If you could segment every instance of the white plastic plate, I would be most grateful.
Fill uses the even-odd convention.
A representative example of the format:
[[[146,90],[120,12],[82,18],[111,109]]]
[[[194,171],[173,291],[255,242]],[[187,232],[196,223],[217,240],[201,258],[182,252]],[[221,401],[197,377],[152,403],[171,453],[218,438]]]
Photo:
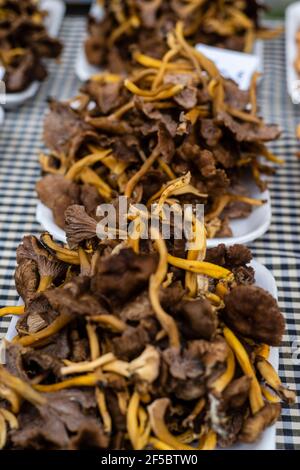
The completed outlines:
[[[242,183],[247,187],[247,193],[251,198],[265,200],[266,203],[258,207],[253,207],[253,209],[249,216],[241,219],[231,220],[229,224],[234,236],[227,238],[216,238],[208,240],[207,244],[209,248],[214,247],[222,243],[227,245],[240,244],[247,244],[259,238],[268,231],[271,223],[272,213],[270,192],[267,190],[261,193],[253,180],[246,180]]]
[[[64,2],[61,0],[40,0],[40,8],[48,12],[48,14],[45,20],[45,24],[50,36],[57,37],[64,17],[66,7]],[[7,93],[5,97],[6,101],[4,106],[7,108],[13,108],[21,105],[25,102],[33,97],[37,92],[40,86],[40,82],[34,81],[28,88],[21,92],[15,93]],[[0,80],[2,75],[3,77],[4,72],[3,67],[0,67]]]
[[[229,449],[231,450],[275,450],[276,446],[276,425],[273,425],[264,432],[260,440],[253,444],[237,444]],[[278,299],[278,294],[275,280],[272,274],[266,267],[254,260],[250,263],[255,270],[256,278],[256,285],[268,291],[274,298]],[[16,335],[16,325],[19,318],[18,316],[13,316],[10,323],[6,337],[6,341],[11,341]],[[271,348],[269,360],[277,372],[279,368],[279,352],[278,348]],[[22,304],[21,300],[18,304]]]
[[[238,219],[230,221],[230,226],[234,236],[227,238],[218,238],[210,239],[206,242],[209,248],[214,247],[222,243],[227,245],[240,244],[247,244],[262,236],[269,228],[271,221],[271,205],[270,194],[268,190],[262,193],[258,189],[254,182],[244,180],[248,190],[247,193],[251,198],[266,200],[266,203],[259,207],[254,207],[248,218]],[[44,230],[48,231],[56,240],[66,243],[66,235],[64,231],[56,225],[54,221],[52,211],[38,200],[36,212],[36,218]]]
[[[84,46],[84,40],[78,52],[75,67],[75,71],[77,76],[80,80],[84,82],[91,78],[91,76],[99,73],[104,70],[99,67],[94,66],[89,63],[86,56]],[[102,6],[94,3],[91,7],[90,11],[90,15],[94,17],[99,21],[103,19],[105,14],[104,10]]]
[[[58,227],[54,221],[53,214],[51,210],[46,206],[42,202],[38,201],[36,211],[36,218],[45,231],[49,232],[53,237],[55,239],[64,243],[67,243],[65,231]]]
[[[300,104],[300,77],[297,73],[295,69],[294,63],[297,56],[296,34],[300,28],[300,2],[297,2],[290,5],[286,10],[285,28],[286,34],[286,64],[287,84],[288,92],[294,104]]]

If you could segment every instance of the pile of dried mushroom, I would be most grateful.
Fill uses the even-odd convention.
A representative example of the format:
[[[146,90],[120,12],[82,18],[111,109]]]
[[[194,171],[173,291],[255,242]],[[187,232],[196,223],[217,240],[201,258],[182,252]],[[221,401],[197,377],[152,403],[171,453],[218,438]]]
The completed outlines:
[[[149,204],[169,194],[169,186],[184,175],[191,175],[185,187],[178,192],[173,188],[172,194],[180,203],[198,202],[206,205],[206,222],[209,238],[230,236],[229,219],[246,217],[254,206],[260,205],[265,201],[249,199],[245,185],[245,176],[256,182],[261,189],[266,188],[262,174],[272,174],[273,169],[261,160],[281,163],[267,148],[265,143],[275,139],[280,135],[277,126],[265,124],[258,115],[256,97],[256,75],[249,91],[241,91],[235,83],[222,77],[214,64],[188,44],[183,35],[183,23],[178,23],[175,30],[168,34],[168,51],[159,61],[139,52],[135,53],[136,66],[129,78],[125,80],[119,75],[106,73],[95,76],[81,88],[81,94],[68,102],[51,102],[50,111],[44,124],[44,141],[50,152],[40,158],[42,169],[47,175],[36,185],[40,200],[53,211],[55,221],[60,227],[64,227],[64,212],[70,204],[83,204],[89,215],[95,216],[96,207],[102,202],[113,201],[120,195],[126,195],[131,201]]]
[[[82,206],[73,205],[66,212],[66,226],[69,246],[56,244],[47,232],[39,240],[32,236],[26,236],[17,251],[16,287],[26,306],[1,309],[0,315],[20,314],[16,337],[6,350],[6,365],[0,367],[0,446],[10,449],[83,449],[92,448],[115,449],[213,449],[217,446],[230,446],[237,442],[255,442],[264,430],[279,418],[281,410],[280,400],[293,404],[296,395],[284,387],[268,360],[270,346],[279,346],[284,330],[284,319],[273,296],[254,284],[255,273],[249,264],[252,255],[248,248],[238,245],[227,248],[223,245],[206,251],[204,233],[197,241],[197,250],[185,251],[185,240],[179,245],[173,240],[165,241],[155,232],[155,240],[98,241],[94,219],[88,216]]]
[[[86,55],[90,63],[97,66],[106,66],[111,72],[122,73],[130,71],[132,66],[132,53],[136,49],[155,58],[159,58],[167,51],[165,41],[168,34],[179,20],[184,23],[184,33],[191,45],[202,43],[224,48],[248,52],[252,52],[255,40],[259,38],[264,39],[274,36],[278,32],[267,30],[261,26],[259,15],[265,8],[262,2],[255,0],[166,0],[98,0],[104,10],[104,17],[100,20],[95,17],[90,16],[88,26],[89,36],[85,44]]]
[[[120,449],[205,450],[231,446],[237,442],[253,443],[280,417],[281,401],[293,404],[296,394],[284,387],[268,359],[271,346],[280,346],[286,323],[274,298],[255,284],[255,272],[249,263],[252,257],[249,248],[239,245],[206,249],[206,236],[230,235],[228,218],[247,215],[251,206],[264,202],[252,200],[245,192],[242,176],[246,170],[262,189],[266,186],[261,175],[272,173],[272,169],[261,161],[261,156],[272,162],[280,162],[266,147],[264,143],[279,137],[277,126],[267,126],[257,115],[255,76],[249,92],[242,91],[232,82],[223,78],[213,63],[190,46],[184,36],[184,26],[181,21],[167,36],[167,47],[159,60],[135,50],[136,65],[127,79],[108,73],[97,76],[83,86],[80,95],[65,103],[53,102],[45,123],[44,137],[50,153],[39,158],[46,176],[36,185],[40,199],[52,209],[56,222],[66,230],[68,245],[57,244],[47,232],[40,237],[26,236],[17,251],[16,287],[25,305],[0,309],[0,317],[12,314],[20,315],[15,339],[6,346],[6,364],[0,367],[0,449]],[[102,202],[111,202],[117,210],[120,195],[127,196],[130,203],[156,204],[156,215],[163,222],[166,206],[205,203],[206,211],[204,223],[191,213],[192,236],[190,240],[176,238],[174,221],[167,241],[152,225],[147,231],[148,237],[142,238],[143,213],[127,216],[136,231],[120,241],[121,227],[117,225],[112,239],[100,239],[96,208]],[[116,15],[122,13],[119,2],[111,2]],[[148,8],[161,7],[162,2],[147,2]],[[205,2],[184,2],[186,8]],[[145,2],[130,2],[141,7]]]
[[[41,81],[45,79],[47,75],[47,70],[43,62],[43,58],[58,58],[62,49],[61,43],[56,39],[49,36],[44,25],[44,21],[46,13],[40,10],[36,0],[0,0],[0,65],[4,66],[5,72],[4,79],[6,86],[7,92],[19,92],[24,90],[33,82],[37,80]]]

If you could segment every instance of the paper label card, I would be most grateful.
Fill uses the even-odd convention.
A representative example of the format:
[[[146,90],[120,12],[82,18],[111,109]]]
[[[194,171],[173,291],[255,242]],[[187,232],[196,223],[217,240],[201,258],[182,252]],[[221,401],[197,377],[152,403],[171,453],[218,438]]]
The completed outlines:
[[[256,55],[237,52],[200,44],[196,45],[196,49],[214,62],[219,69],[221,74],[226,78],[230,78],[236,82],[242,90],[248,90],[250,86],[252,77],[255,72],[259,70],[259,59]]]

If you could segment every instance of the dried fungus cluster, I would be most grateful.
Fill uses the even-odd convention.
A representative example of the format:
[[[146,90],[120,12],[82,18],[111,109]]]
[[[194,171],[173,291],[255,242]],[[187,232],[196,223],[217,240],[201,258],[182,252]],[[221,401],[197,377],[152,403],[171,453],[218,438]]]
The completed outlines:
[[[49,36],[44,24],[46,13],[40,10],[38,3],[34,0],[0,0],[0,63],[4,68],[5,72],[4,77],[7,93],[13,93],[20,92],[27,88],[33,81],[41,81],[45,79],[47,75],[47,69],[42,59],[49,58],[58,58],[62,49],[61,43],[56,39]]]

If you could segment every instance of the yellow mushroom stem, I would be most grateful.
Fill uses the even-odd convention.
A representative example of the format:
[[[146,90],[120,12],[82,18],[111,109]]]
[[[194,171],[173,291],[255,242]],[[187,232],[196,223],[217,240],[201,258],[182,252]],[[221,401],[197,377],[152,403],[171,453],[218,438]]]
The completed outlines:
[[[196,274],[189,271],[186,271],[185,276],[185,288],[187,289],[189,297],[196,297],[198,289],[197,276]],[[188,251],[187,258],[188,260],[192,260],[193,261],[198,260],[200,251],[191,250],[193,251]]]
[[[83,183],[89,184],[96,187],[99,193],[104,199],[109,200],[112,198],[113,193],[111,188],[95,171],[88,167],[86,167],[81,170],[80,175],[80,179],[81,179]]]
[[[182,90],[183,92],[184,86],[179,84],[177,85],[175,85],[167,89],[162,91],[153,97],[145,97],[143,98],[145,102],[150,102],[162,100],[166,100],[171,98],[175,96],[181,92]]]
[[[1,450],[5,447],[7,440],[7,429],[5,420],[2,414],[0,414],[0,450]]]
[[[4,50],[0,51],[0,57],[3,62],[5,65],[9,65],[11,62],[11,60],[18,56],[22,56],[27,53],[27,50],[25,48],[17,47],[19,48],[14,48],[7,51]]]
[[[281,26],[278,27],[271,30],[266,29],[262,29],[257,32],[257,38],[260,39],[272,39],[278,37],[283,31],[283,27]]]
[[[145,430],[147,424],[149,420],[148,419],[148,415],[147,413],[142,406],[139,406],[138,414],[139,424],[139,433],[142,434]]]
[[[21,400],[19,395],[14,391],[3,384],[0,384],[0,398],[1,398],[9,403],[11,407],[11,409],[14,414],[18,414],[20,409],[21,404]]]
[[[156,59],[150,56],[138,52],[134,52],[136,53],[133,53],[133,58],[136,62],[145,67],[156,69],[160,69],[162,66],[162,61],[158,59]],[[170,63],[166,64],[166,68],[168,71],[171,70],[178,71],[180,68],[180,72],[182,66],[189,70],[192,70],[192,67],[186,62],[182,63]]]
[[[253,177],[257,186],[261,189],[265,188],[264,187],[264,183],[261,177],[261,174],[259,170],[258,165],[256,161],[254,161],[253,163],[252,161],[252,165],[251,169]]]
[[[261,344],[255,347],[255,353],[256,355],[261,357],[267,360],[269,356],[270,352],[270,346],[266,344]]]
[[[183,24],[181,21],[176,24],[175,32],[176,38],[178,42],[183,49],[187,54],[190,60],[192,61],[193,65],[195,65],[195,60],[197,65],[199,64],[201,68],[205,70],[209,75],[210,77],[214,78],[221,79],[219,71],[214,62],[209,59],[203,54],[201,53],[193,47],[188,44],[184,37]],[[196,66],[196,71],[199,68]]]
[[[248,113],[234,108],[227,105],[226,108],[227,112],[234,117],[239,119],[240,120],[251,123],[260,125],[262,123],[261,119],[253,115]]]
[[[60,371],[61,375],[69,375],[79,373],[91,372],[115,360],[115,356],[111,353],[107,353],[107,354],[101,356],[94,360],[89,362],[85,361],[83,362],[77,363],[64,367],[62,367]]]
[[[238,195],[232,194],[230,194],[228,195],[230,202],[237,201],[242,202],[248,204],[252,206],[262,206],[266,202],[265,200],[255,199],[249,197]]]
[[[155,211],[158,215],[160,213],[164,204],[169,197],[173,195],[176,191],[176,190],[185,188],[189,184],[191,179],[191,175],[189,171],[188,173],[181,177],[177,178],[174,180],[167,183],[166,186],[162,188],[162,190],[157,207]],[[154,200],[153,198],[150,199]]]
[[[256,34],[254,28],[251,28],[246,31],[245,38],[244,52],[249,54],[253,52],[254,47],[254,43],[256,36]]]
[[[101,374],[94,373],[89,374],[72,378],[66,380],[55,384],[46,385],[40,384],[33,385],[34,389],[40,392],[44,393],[48,393],[55,392],[69,388],[78,387],[95,387],[101,380]]]
[[[90,352],[91,360],[93,360],[97,359],[100,355],[101,354],[99,341],[98,338],[96,331],[96,326],[91,324],[92,323],[88,323],[86,326],[87,336],[88,336]]]
[[[40,153],[39,158],[39,162],[43,172],[53,174],[57,174],[64,175],[67,169],[67,162],[65,156],[61,155],[60,156],[56,155],[54,155],[55,158],[60,161],[60,166],[57,168],[51,165],[51,163],[50,156],[42,153]]]
[[[193,427],[193,423],[194,421],[197,417],[203,410],[205,406],[206,402],[204,398],[202,398],[198,400],[198,401],[190,414],[184,419],[183,424],[186,427]]]
[[[145,224],[143,223],[142,218],[139,214],[131,223],[132,231],[130,231],[130,236],[129,234],[127,243],[129,247],[130,246],[136,254],[139,254],[140,239],[142,235],[145,228]]]
[[[129,363],[124,361],[118,360],[114,360],[102,366],[102,371],[104,372],[108,372],[112,373],[128,378],[130,377],[129,364]]]
[[[90,317],[90,321],[99,324],[101,327],[108,328],[115,332],[120,333],[124,332],[126,328],[126,324],[121,320],[117,317],[111,314],[102,314],[100,315],[95,315]]]
[[[119,409],[122,415],[126,416],[128,406],[129,398],[130,398],[126,389],[124,392],[117,392],[117,397]]]
[[[122,76],[121,75],[109,73],[105,72],[106,73],[101,73],[95,74],[91,76],[90,80],[94,82],[110,84],[111,83],[117,83],[121,81],[122,80]]]
[[[170,49],[164,56],[162,59],[162,63],[152,84],[152,90],[156,90],[161,84],[163,82],[164,76],[167,70],[167,66],[170,60],[174,58],[178,53],[179,48],[173,48],[175,49]]]
[[[139,437],[138,444],[140,450],[144,449],[147,445],[148,444],[151,431],[151,426],[149,421],[148,421],[143,432],[141,432]]]
[[[143,164],[139,170],[132,177],[128,182],[125,189],[125,196],[129,198],[131,197],[135,187],[143,176],[145,175],[159,156],[160,154],[160,150],[158,146],[153,150],[153,152]]]
[[[21,345],[25,347],[30,346],[34,346],[34,344],[40,341],[48,338],[53,335],[57,333],[73,320],[72,315],[68,314],[60,314],[50,325],[43,329],[35,333],[26,336],[20,337],[19,336],[14,339],[13,342]]]
[[[18,421],[15,415],[8,410],[1,408],[0,410],[0,414],[4,417],[5,421],[9,424],[10,429],[18,429],[19,425]]]
[[[206,275],[210,277],[215,279],[219,279],[228,278],[231,274],[231,272],[225,268],[218,266],[208,262],[200,261],[187,260],[182,258],[175,257],[169,254],[168,253],[167,258],[168,263],[175,267],[195,273],[200,274]]]
[[[189,444],[194,442],[197,437],[197,435],[190,429],[176,436],[178,440],[184,444]]]
[[[216,289],[216,293],[222,300],[229,292],[229,291],[225,284],[221,281],[217,283]]]
[[[136,16],[134,15],[122,23],[118,28],[114,29],[109,38],[108,37],[108,42],[109,48],[113,47],[114,43],[122,36],[128,32],[133,28],[138,28],[140,24],[140,19]]]
[[[41,236],[41,240],[44,245],[50,249],[50,251],[54,251],[57,259],[67,262],[69,264],[74,264],[79,265],[80,263],[79,256],[77,252],[64,247],[57,243],[53,241],[52,237],[47,233],[43,233]]]
[[[258,152],[269,161],[276,164],[282,165],[286,162],[282,159],[281,159],[272,153],[266,146],[261,144],[262,145],[258,145]]]
[[[230,383],[234,377],[235,371],[235,360],[234,355],[230,347],[228,349],[228,354],[227,361],[226,370],[223,375],[220,376],[213,384],[213,388],[216,392],[221,393],[222,393],[225,389]]]
[[[167,314],[162,307],[160,303],[159,294],[161,286],[167,274],[167,261],[168,255],[166,245],[159,233],[152,228],[151,235],[154,240],[155,245],[159,253],[159,263],[156,272],[151,276],[149,286],[149,296],[152,307],[160,324],[169,337],[170,345],[172,347],[180,348],[180,342],[179,331],[174,318]]]
[[[145,98],[159,99],[155,97],[157,97],[162,93],[166,92],[170,92],[174,87],[175,89],[175,85],[169,84],[164,85],[159,88],[155,90],[147,90],[139,88],[135,83],[128,79],[127,78],[124,82],[124,86],[132,93],[136,95]],[[180,92],[183,88],[183,87],[182,85],[178,89]]]
[[[35,405],[43,405],[46,403],[46,399],[33,389],[28,383],[13,375],[8,372],[4,367],[0,366],[0,383],[9,388],[19,395],[24,399]]]
[[[176,450],[175,448],[169,445],[154,437],[150,437],[149,440],[149,442],[150,446],[157,450],[169,451],[173,451]]]
[[[113,121],[114,120],[120,120],[123,116],[125,114],[129,111],[134,108],[134,104],[135,105],[133,101],[130,101],[113,112],[108,118],[109,119]]]
[[[139,394],[135,391],[131,397],[129,402],[126,419],[128,435],[134,450],[140,450],[139,443],[139,439],[140,433],[139,435],[138,417],[138,413],[140,402],[140,398]]]
[[[227,205],[231,202],[239,201],[248,204],[252,206],[259,206],[263,205],[267,201],[256,199],[255,199],[244,196],[233,194],[226,194],[216,199],[215,203],[211,212],[205,215],[205,221],[208,222],[217,217],[221,214]]]
[[[224,209],[230,201],[230,199],[229,195],[224,195],[217,198],[216,199],[213,205],[212,211],[205,215],[205,222],[207,222],[211,221],[217,217],[222,213]]]
[[[158,163],[160,167],[164,172],[170,179],[175,179],[176,177],[175,173],[173,171],[169,165],[163,160],[160,157],[158,160]]]
[[[210,292],[206,292],[205,295],[206,298],[215,306],[220,308],[225,305],[224,304],[221,298],[215,294]]]
[[[115,174],[117,175],[121,175],[125,171],[128,166],[128,163],[121,161],[117,160],[110,152],[109,154],[103,157],[101,161],[101,163],[109,169]],[[102,149],[97,148],[95,145],[89,144],[91,145],[88,145],[89,150],[96,154],[99,152],[102,153]]]
[[[257,357],[256,362],[256,367],[263,378],[266,382],[282,399],[290,404],[294,403],[296,399],[296,395],[295,392],[284,387],[277,373],[274,368],[267,360],[262,357]]]
[[[87,254],[83,248],[79,247],[78,252],[80,263],[81,271],[81,275],[86,275],[87,277],[90,273],[91,267],[90,262],[88,258]]]
[[[267,387],[263,386],[261,386],[261,390],[263,395],[268,402],[273,403],[279,403],[281,401],[279,397],[278,396],[271,393]]]
[[[167,398],[156,399],[147,409],[149,414],[151,427],[156,437],[160,441],[177,450],[184,450],[195,451],[195,448],[180,442],[178,438],[170,433],[165,422],[165,416],[167,408],[170,404],[170,400]]]
[[[206,232],[203,223],[199,220],[192,214],[192,236],[189,241],[189,245],[192,245],[192,250],[189,246],[187,257],[188,260],[197,261],[204,261],[206,254]],[[198,283],[197,274],[187,271],[186,270],[185,279],[185,285],[191,297],[196,297],[198,290]]]
[[[48,275],[40,277],[40,280],[37,292],[43,292],[51,286],[53,280],[53,276]]]
[[[98,407],[99,412],[101,416],[103,422],[104,432],[109,435],[111,434],[112,430],[112,420],[107,408],[105,394],[103,390],[102,390],[98,387],[96,387],[95,392],[96,400]]]
[[[24,314],[25,306],[23,305],[21,306],[17,306],[5,307],[0,309],[0,318],[9,315],[22,315]]]
[[[124,83],[125,87],[132,93],[138,96],[142,97],[145,102],[150,102],[164,100],[174,97],[184,89],[184,86],[180,84],[175,85],[169,84],[162,85],[155,90],[147,90],[139,88],[135,83],[128,79],[126,79]]]
[[[259,411],[264,407],[264,403],[261,391],[260,386],[256,377],[254,369],[251,363],[248,355],[245,349],[241,343],[231,330],[226,326],[223,331],[226,340],[229,345],[233,351],[245,375],[251,377],[250,391],[249,396],[251,409],[253,414],[257,413]]]
[[[104,150],[98,149],[96,154],[92,154],[82,158],[72,165],[72,166],[68,171],[66,175],[65,174],[66,179],[73,180],[76,178],[85,167],[92,166],[97,163],[100,162],[107,156],[111,153],[111,150]]]
[[[249,93],[250,93],[251,113],[254,116],[258,115],[257,114],[257,81],[260,76],[260,74],[259,72],[255,72],[252,77],[251,80],[250,88]]]
[[[216,433],[212,430],[209,430],[205,435],[201,437],[199,445],[199,450],[210,451],[215,449],[217,445],[217,437]]]

